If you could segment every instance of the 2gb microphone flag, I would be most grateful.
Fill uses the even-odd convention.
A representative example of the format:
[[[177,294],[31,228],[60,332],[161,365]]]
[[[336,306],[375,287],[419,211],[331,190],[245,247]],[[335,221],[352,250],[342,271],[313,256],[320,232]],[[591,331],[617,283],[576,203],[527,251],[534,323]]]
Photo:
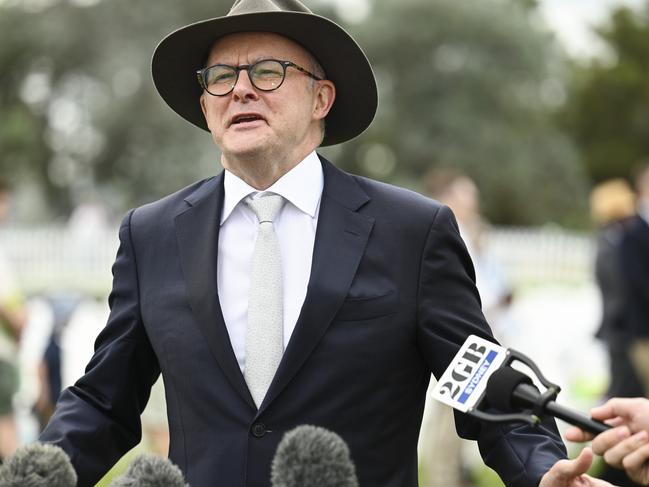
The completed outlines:
[[[475,407],[484,393],[488,379],[493,373],[500,368],[507,356],[507,349],[496,344],[474,335],[470,335],[466,340],[444,373],[439,379],[432,392],[434,398],[462,412],[468,412]]]

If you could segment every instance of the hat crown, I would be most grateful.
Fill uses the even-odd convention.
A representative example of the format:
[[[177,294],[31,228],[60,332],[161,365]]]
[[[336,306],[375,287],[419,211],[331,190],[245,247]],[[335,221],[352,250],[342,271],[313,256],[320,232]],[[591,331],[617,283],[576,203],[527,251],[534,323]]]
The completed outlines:
[[[288,12],[299,12],[311,14],[313,12],[298,0],[236,0],[229,12],[227,16],[266,12],[279,12],[283,11]]]

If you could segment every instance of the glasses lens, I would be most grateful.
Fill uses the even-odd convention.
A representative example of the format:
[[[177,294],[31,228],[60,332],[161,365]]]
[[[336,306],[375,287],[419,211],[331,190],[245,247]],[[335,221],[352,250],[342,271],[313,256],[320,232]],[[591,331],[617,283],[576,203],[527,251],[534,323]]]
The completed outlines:
[[[223,65],[217,65],[211,67],[205,71],[204,78],[208,92],[214,95],[220,95],[227,94],[233,87],[236,82],[237,72],[234,68]]]
[[[280,62],[272,60],[266,60],[254,64],[251,68],[250,75],[253,83],[258,89],[268,91],[276,89],[280,86],[284,78],[285,68]]]

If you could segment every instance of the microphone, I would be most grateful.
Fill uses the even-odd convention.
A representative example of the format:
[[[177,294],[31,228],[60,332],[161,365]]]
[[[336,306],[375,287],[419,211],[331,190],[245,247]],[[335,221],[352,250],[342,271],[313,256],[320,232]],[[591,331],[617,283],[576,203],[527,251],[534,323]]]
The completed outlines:
[[[598,434],[610,428],[610,426],[590,418],[576,411],[558,404],[549,397],[545,397],[533,384],[531,378],[516,369],[506,366],[495,371],[488,379],[486,390],[486,398],[490,405],[502,411],[511,412],[523,409],[531,409],[540,414],[546,413],[591,433]]]
[[[546,379],[536,365],[530,358],[515,350],[504,348],[494,343],[471,334],[466,340],[447,369],[440,378],[432,392],[434,398],[482,421],[497,422],[524,422],[536,426],[544,415],[556,417],[592,433],[598,434],[610,427],[606,424],[593,420],[582,414],[559,405],[554,401],[561,388]],[[515,360],[527,366],[546,389],[541,393],[533,384],[531,378],[510,366]]]
[[[132,461],[125,474],[117,478],[111,483],[109,487],[190,487],[185,481],[182,473],[179,468],[166,458],[150,454],[141,454]]]
[[[66,453],[59,447],[51,444],[33,443],[19,448],[0,469],[0,486],[5,487],[77,487],[77,475]]]
[[[309,425],[302,425],[286,433],[279,444],[272,463],[271,474],[272,487],[359,487],[354,465],[350,457],[349,448],[342,438],[335,433],[323,428]]]

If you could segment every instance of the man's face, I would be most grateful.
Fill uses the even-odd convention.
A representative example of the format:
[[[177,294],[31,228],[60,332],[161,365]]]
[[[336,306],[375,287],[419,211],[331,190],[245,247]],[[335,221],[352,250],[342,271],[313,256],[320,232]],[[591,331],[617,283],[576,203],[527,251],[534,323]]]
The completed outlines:
[[[320,121],[327,113],[333,102],[334,92],[333,84],[328,81],[316,81],[290,66],[283,83],[277,90],[267,92],[256,89],[251,83],[246,71],[242,70],[232,92],[223,96],[213,96],[204,92],[201,98],[201,104],[208,126],[217,145],[221,148],[223,165],[237,174],[236,165],[242,160],[273,161],[279,156],[289,164],[299,162],[290,159],[304,157],[320,143]],[[293,62],[309,71],[313,72],[312,59],[306,50],[289,39],[271,33],[251,32],[233,34],[223,37],[216,42],[210,52],[206,65],[223,64],[235,66],[254,63],[264,59],[274,59]],[[251,117],[238,121],[243,114]]]

